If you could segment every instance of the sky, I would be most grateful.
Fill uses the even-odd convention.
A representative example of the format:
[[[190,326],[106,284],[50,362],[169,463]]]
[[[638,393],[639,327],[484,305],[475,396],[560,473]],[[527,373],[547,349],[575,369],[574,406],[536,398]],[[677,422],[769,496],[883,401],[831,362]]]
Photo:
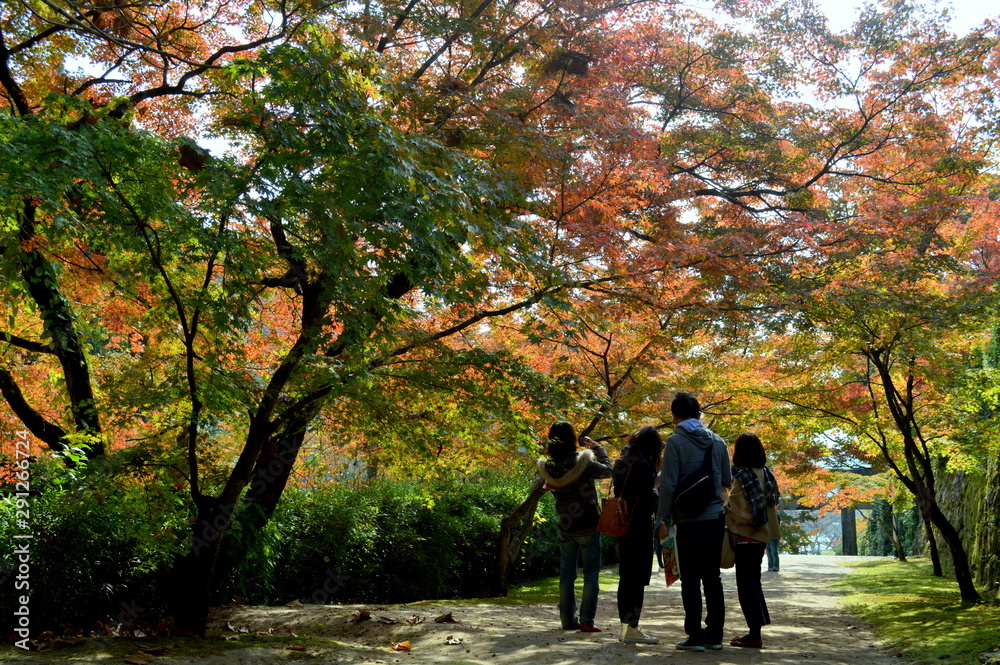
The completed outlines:
[[[962,34],[979,25],[988,18],[997,19],[1000,15],[1000,4],[992,0],[954,0],[950,2],[938,2],[934,0],[925,0],[926,6],[952,7],[952,23],[954,30],[957,34]],[[830,20],[830,29],[841,30],[849,27],[857,15],[857,7],[865,3],[852,0],[814,0],[818,6],[822,8]]]

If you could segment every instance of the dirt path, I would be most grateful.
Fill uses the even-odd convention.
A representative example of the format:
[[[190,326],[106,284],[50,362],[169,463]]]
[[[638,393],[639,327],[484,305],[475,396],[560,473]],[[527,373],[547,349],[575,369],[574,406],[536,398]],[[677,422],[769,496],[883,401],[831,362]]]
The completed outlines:
[[[215,628],[229,626],[248,633],[229,633],[230,641],[160,640],[115,640],[93,643],[47,655],[3,652],[0,661],[34,663],[119,663],[142,646],[166,647],[151,662],[161,665],[240,663],[258,665],[306,660],[316,663],[373,664],[510,665],[617,665],[621,663],[731,664],[902,665],[905,661],[877,646],[868,628],[838,608],[830,583],[846,571],[845,558],[781,555],[781,573],[764,573],[764,587],[773,623],[764,629],[765,649],[747,650],[727,646],[721,652],[691,653],[675,650],[673,643],[683,638],[679,584],[667,589],[659,574],[647,591],[642,627],[662,640],[655,647],[619,644],[614,588],[602,588],[597,623],[606,632],[591,634],[561,631],[555,605],[499,605],[435,602],[369,608],[372,619],[365,621],[348,621],[357,607],[339,606],[263,607],[230,607],[212,613]],[[727,597],[726,641],[746,628],[736,599],[734,572],[722,571]],[[460,623],[435,623],[434,618],[450,612]],[[412,651],[390,651],[388,647],[406,640]],[[290,642],[292,634],[307,641]]]

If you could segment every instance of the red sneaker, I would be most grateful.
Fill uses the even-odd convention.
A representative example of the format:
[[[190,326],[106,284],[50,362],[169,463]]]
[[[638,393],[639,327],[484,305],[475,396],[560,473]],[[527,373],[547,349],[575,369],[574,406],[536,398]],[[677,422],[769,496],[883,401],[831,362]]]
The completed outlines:
[[[591,624],[580,622],[580,632],[597,633],[602,632],[602,629],[596,627]]]

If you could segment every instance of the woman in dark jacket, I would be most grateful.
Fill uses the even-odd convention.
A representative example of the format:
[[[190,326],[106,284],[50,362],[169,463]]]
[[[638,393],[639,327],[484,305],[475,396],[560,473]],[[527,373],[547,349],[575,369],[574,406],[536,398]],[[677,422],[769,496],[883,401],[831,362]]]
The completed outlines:
[[[618,539],[620,561],[618,595],[618,610],[621,623],[620,642],[657,644],[658,638],[644,633],[638,626],[644,600],[644,587],[650,583],[653,553],[652,520],[657,503],[655,481],[663,447],[661,438],[656,428],[647,426],[640,429],[629,436],[628,445],[614,465],[613,474],[614,495],[626,501],[630,516],[628,531]]]
[[[611,462],[604,448],[588,437],[580,437],[579,442],[587,448],[578,452],[576,432],[570,423],[561,422],[553,425],[549,431],[548,460],[539,458],[537,466],[540,475],[555,495],[557,512],[559,516],[560,572],[560,616],[563,629],[590,632],[602,632],[594,625],[599,589],[599,576],[601,564],[601,534],[597,531],[600,509],[595,480],[611,476]],[[583,556],[583,590],[580,607],[580,615],[577,619],[574,586],[577,573],[577,562]]]

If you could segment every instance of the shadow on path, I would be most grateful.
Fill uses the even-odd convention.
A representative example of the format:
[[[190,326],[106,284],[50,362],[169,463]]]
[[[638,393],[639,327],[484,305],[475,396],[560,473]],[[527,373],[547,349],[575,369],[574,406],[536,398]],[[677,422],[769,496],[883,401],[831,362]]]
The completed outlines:
[[[98,664],[128,662],[144,644],[159,647],[151,665],[269,665],[304,662],[321,664],[536,665],[710,664],[731,665],[765,664],[784,665],[903,665],[903,659],[877,646],[868,627],[841,610],[830,584],[850,569],[839,564],[858,558],[781,555],[781,573],[763,573],[763,582],[773,624],[764,628],[764,650],[728,647],[729,637],[746,631],[737,599],[734,571],[722,571],[727,600],[727,624],[723,650],[700,653],[679,652],[673,644],[684,637],[679,583],[666,589],[662,574],[655,574],[647,593],[641,627],[662,640],[658,645],[627,645],[619,643],[615,584],[602,589],[596,622],[605,632],[593,634],[561,630],[555,604],[501,605],[463,601],[438,601],[386,606],[366,606],[373,618],[362,622],[348,620],[360,606],[308,605],[293,607],[230,607],[214,610],[212,620],[225,639],[187,640],[182,638],[90,640],[84,645],[51,654],[29,654],[0,649],[0,663]],[[450,612],[459,623],[436,623],[433,618]],[[411,651],[391,651],[391,645],[407,641]]]

